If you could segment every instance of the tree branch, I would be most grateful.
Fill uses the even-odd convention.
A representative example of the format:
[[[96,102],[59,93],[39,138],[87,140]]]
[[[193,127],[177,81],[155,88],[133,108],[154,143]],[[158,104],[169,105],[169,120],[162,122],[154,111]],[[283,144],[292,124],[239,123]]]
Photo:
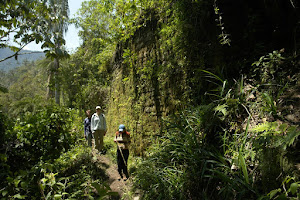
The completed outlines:
[[[10,36],[8,35],[14,32],[18,29],[18,27],[12,30],[9,29],[4,35],[0,37],[1,41],[3,38]]]
[[[294,4],[293,0],[290,0],[290,2],[294,9],[295,8],[296,8]]]
[[[22,55],[34,53],[41,53],[43,52],[38,52],[38,51],[26,53],[19,54],[19,53],[26,45],[30,43],[29,41],[28,43],[27,43],[20,48],[19,49],[18,51],[17,51],[12,55],[5,58],[1,60],[0,61],[1,62],[2,62],[13,57],[15,57],[17,61],[17,57],[19,55]]]

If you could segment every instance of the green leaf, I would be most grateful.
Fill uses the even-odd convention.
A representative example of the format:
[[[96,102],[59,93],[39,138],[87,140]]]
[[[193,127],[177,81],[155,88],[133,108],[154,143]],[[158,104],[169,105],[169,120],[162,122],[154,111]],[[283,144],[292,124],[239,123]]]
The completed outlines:
[[[286,194],[282,194],[275,199],[277,200],[286,200],[287,198]]]
[[[6,196],[8,192],[9,191],[6,190],[2,191],[2,196]]]
[[[62,195],[60,194],[55,194],[54,197],[54,199],[61,199]]]
[[[26,182],[21,182],[21,184],[20,184],[22,188],[26,188],[27,184]]]
[[[271,200],[278,192],[282,192],[281,191],[280,187],[279,189],[272,190],[269,194]]]
[[[66,187],[65,186],[63,183],[59,182],[57,182],[57,186],[58,185],[62,187]]]
[[[15,187],[19,187],[18,186],[21,180],[15,179],[14,182]]]
[[[17,194],[13,196],[15,199],[25,199],[26,197],[26,195],[23,195]]]
[[[221,83],[222,81],[222,85],[224,81],[222,79],[216,75],[210,72],[205,70],[200,70],[202,71],[210,75],[211,75],[211,77],[215,78],[215,79],[220,81]]]
[[[245,178],[246,183],[250,184],[249,183],[249,180],[247,168],[245,161],[245,160],[241,151],[239,153],[239,163],[242,170],[243,174]]]
[[[295,195],[299,186],[298,183],[292,183],[290,187],[291,192],[294,196]]]

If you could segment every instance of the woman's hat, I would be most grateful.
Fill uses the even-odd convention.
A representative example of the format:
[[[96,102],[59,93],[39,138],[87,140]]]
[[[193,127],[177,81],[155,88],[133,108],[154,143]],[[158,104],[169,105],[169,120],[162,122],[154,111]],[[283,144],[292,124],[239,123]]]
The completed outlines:
[[[120,126],[119,124],[119,132],[123,132],[125,128],[125,125],[121,124]]]

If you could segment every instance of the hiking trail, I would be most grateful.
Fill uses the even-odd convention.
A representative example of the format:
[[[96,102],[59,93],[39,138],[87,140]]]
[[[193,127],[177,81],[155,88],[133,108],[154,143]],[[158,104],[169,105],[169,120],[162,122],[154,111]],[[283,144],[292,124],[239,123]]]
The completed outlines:
[[[122,199],[126,200],[128,199],[132,199],[130,194],[127,194],[131,191],[132,183],[131,179],[130,177],[127,181],[121,180],[123,179],[119,180],[119,174],[117,170],[117,165],[112,162],[106,155],[101,155],[97,154],[95,150],[92,151],[93,156],[97,158],[97,163],[99,163],[99,167],[103,169],[109,178],[108,181],[107,181],[110,187],[112,192],[117,192],[119,196],[113,196],[109,199],[116,200]],[[134,194],[133,200],[139,200],[139,198],[138,194]]]

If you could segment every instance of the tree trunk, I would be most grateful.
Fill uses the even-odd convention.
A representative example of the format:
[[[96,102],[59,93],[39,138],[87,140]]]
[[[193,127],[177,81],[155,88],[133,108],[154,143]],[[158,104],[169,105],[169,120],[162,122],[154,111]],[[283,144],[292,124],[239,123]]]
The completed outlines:
[[[58,58],[55,58],[54,62],[55,66],[55,100],[56,104],[58,104],[59,106],[60,102],[60,90],[59,75],[58,71],[59,67],[59,62]]]
[[[46,98],[49,99],[53,98],[54,97],[53,84],[52,86],[53,82],[53,70],[51,69],[50,68],[48,78],[47,83],[48,81],[47,87]]]

